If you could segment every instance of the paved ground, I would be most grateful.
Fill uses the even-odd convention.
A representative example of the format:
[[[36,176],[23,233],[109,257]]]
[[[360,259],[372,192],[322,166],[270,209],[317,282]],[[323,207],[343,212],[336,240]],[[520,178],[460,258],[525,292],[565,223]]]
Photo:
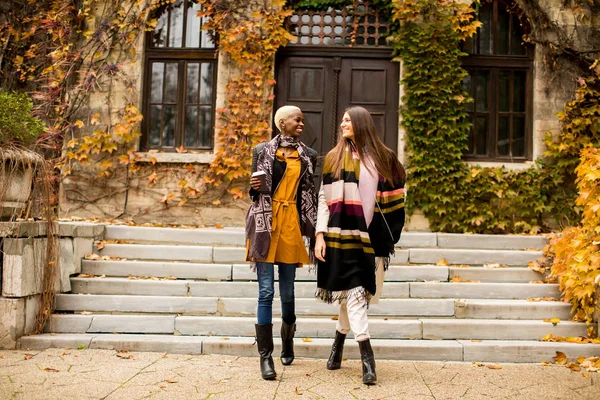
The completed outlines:
[[[563,366],[544,366],[537,364],[498,364],[492,369],[486,364],[425,362],[377,361],[379,384],[369,387],[362,385],[359,360],[344,361],[342,369],[337,371],[326,371],[324,360],[297,359],[292,366],[284,368],[277,358],[276,367],[280,377],[275,381],[260,380],[258,358],[207,355],[193,356],[152,353],[119,353],[109,350],[50,349],[43,351],[0,351],[0,399],[108,399],[238,399],[405,399],[413,400],[430,399],[536,399],[600,399],[600,373],[575,372]]]

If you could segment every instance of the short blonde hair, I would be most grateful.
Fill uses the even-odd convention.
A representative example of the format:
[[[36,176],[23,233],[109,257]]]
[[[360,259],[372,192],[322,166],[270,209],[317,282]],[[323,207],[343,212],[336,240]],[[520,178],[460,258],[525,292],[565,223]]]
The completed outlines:
[[[286,105],[279,108],[276,112],[274,117],[274,121],[277,128],[281,133],[282,129],[280,123],[281,120],[286,120],[293,112],[300,111],[301,113],[301,109],[299,107],[295,106]]]

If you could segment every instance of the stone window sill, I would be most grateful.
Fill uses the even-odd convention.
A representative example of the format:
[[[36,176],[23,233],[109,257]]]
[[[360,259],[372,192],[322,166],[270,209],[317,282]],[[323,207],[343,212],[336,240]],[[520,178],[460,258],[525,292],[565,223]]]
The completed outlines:
[[[535,166],[535,163],[532,161],[528,161],[520,163],[513,163],[491,162],[469,161],[466,161],[467,165],[472,167],[479,166],[485,168],[495,168],[504,167],[508,170],[525,170]]]
[[[173,163],[208,164],[212,162],[215,157],[213,153],[170,153],[148,152],[139,152],[137,154],[140,162],[150,162],[152,158],[156,159],[156,163]]]

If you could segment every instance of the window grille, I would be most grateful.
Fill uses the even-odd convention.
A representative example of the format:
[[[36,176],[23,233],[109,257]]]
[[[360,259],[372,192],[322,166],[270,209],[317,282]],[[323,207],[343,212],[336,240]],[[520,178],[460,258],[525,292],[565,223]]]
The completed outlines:
[[[366,0],[354,0],[353,4],[341,9],[335,9],[330,7],[326,10],[296,10],[288,21],[288,28],[294,37],[289,44],[296,45],[315,45],[356,47],[357,46],[382,47],[387,45],[386,38],[389,32],[389,23],[383,15]]]

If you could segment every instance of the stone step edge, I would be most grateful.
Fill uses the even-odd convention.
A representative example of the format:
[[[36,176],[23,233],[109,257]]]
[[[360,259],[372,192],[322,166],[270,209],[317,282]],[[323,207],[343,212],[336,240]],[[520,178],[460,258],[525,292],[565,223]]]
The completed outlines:
[[[533,323],[547,324],[550,329],[553,323],[544,321],[541,319],[505,319],[483,318],[463,318],[431,316],[413,316],[399,317],[379,315],[369,315],[369,321],[385,321],[391,323],[398,323],[403,322],[410,323],[428,321],[428,322],[449,321],[469,323],[490,323],[492,320],[498,323],[509,324],[513,322],[518,324]],[[150,316],[171,317],[185,319],[196,319],[200,320],[204,319],[235,320],[241,320],[250,323],[256,322],[256,317],[244,315],[240,316],[198,315],[189,315],[177,313],[145,313],[133,312],[117,314],[98,312],[86,312],[86,314],[76,313],[59,313],[51,314],[50,318],[67,316],[85,319],[92,318],[97,316],[108,317],[121,317],[126,316],[132,319],[142,319]],[[319,315],[315,316],[305,315],[297,315],[296,325],[311,322],[311,320],[336,321],[333,317],[337,316],[332,314],[331,316],[327,316]],[[561,320],[559,324],[574,326],[585,326],[585,322],[566,320]],[[279,318],[274,318],[274,320],[279,320]]]
[[[117,225],[106,225],[105,238],[109,240],[127,239],[158,243],[188,243],[207,244],[223,242],[230,245],[244,245],[245,233],[243,227],[205,228],[188,229],[172,227],[152,227]],[[450,246],[460,246],[460,248],[471,248],[475,247],[472,242],[476,241],[481,248],[515,249],[532,248],[542,249],[548,242],[546,235],[499,235],[423,232],[403,231],[398,247],[429,247],[446,248]]]
[[[557,351],[565,352],[569,360],[575,361],[579,356],[589,357],[600,354],[600,345],[591,344],[559,343],[531,341],[484,340],[476,342],[464,340],[375,339],[371,341],[376,359],[481,362],[537,363],[543,361],[551,361]],[[92,334],[42,334],[22,337],[17,344],[17,348],[27,350],[53,348],[80,348],[156,352],[178,354],[217,354],[256,357],[257,353],[254,338],[225,337],[189,337],[169,335]],[[301,362],[301,358],[324,359],[328,357],[333,339],[314,339],[309,342],[295,339],[296,362]],[[358,344],[352,339],[347,339],[343,357],[350,359],[359,359]],[[281,350],[280,339],[274,339],[275,359]]]
[[[448,283],[493,284],[533,284],[533,280],[521,279],[512,276],[511,280],[499,280],[496,272],[484,273],[490,269],[486,268],[475,269],[476,268],[459,268],[467,272],[462,273],[456,269],[449,270],[447,275],[445,274],[439,276],[440,279],[419,279],[415,276],[413,280],[409,275],[406,279],[399,279],[393,275],[402,274],[402,271],[393,270],[386,274],[384,282],[391,283]],[[90,276],[80,276],[81,272],[70,276],[71,282],[99,282],[103,281],[118,282],[178,282],[178,284],[192,282],[241,283],[256,282],[257,278],[246,274],[236,277],[234,271],[230,271],[230,278],[206,277],[180,277],[173,275],[162,274],[155,276],[151,274],[147,275],[122,275],[106,274]],[[469,272],[480,273],[485,276],[476,276],[482,279],[469,282],[451,281],[454,277],[468,276]],[[295,282],[307,282],[316,283],[316,276],[311,274],[296,275]],[[525,273],[530,269],[524,268],[519,268],[516,272],[514,267],[508,274],[512,272],[516,275],[520,273]],[[275,282],[279,281],[278,273],[275,273]],[[544,276],[540,274],[539,280],[543,280]],[[536,284],[551,284],[545,282]],[[444,267],[431,267],[434,268],[446,268]],[[490,275],[488,278],[484,275]],[[145,278],[138,278],[141,276]]]

